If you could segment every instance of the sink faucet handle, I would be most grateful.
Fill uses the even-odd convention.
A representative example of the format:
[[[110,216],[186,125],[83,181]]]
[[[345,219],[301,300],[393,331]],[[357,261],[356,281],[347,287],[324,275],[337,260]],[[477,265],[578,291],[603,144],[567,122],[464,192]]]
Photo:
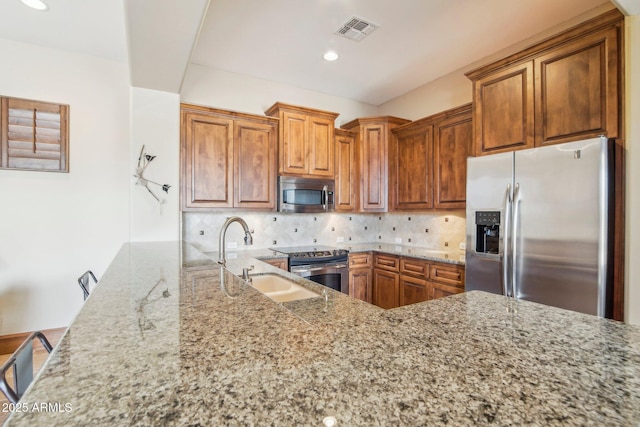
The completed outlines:
[[[243,280],[247,281],[251,281],[251,277],[249,275],[249,271],[253,270],[254,266],[252,265],[251,267],[247,268],[248,267],[243,268],[242,277]]]

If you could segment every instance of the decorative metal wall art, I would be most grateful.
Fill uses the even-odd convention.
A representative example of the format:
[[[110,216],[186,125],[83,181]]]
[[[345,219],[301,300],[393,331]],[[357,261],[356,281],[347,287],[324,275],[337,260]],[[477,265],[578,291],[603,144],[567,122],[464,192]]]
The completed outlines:
[[[138,161],[136,172],[133,176],[137,179],[136,185],[140,185],[144,187],[153,198],[161,204],[164,202],[164,199],[161,200],[158,196],[149,186],[151,184],[155,185],[161,188],[164,192],[168,194],[168,191],[171,186],[167,184],[160,184],[151,180],[145,178],[144,173],[147,167],[156,157],[156,156],[148,154],[144,151],[145,147],[144,144],[141,149]]]

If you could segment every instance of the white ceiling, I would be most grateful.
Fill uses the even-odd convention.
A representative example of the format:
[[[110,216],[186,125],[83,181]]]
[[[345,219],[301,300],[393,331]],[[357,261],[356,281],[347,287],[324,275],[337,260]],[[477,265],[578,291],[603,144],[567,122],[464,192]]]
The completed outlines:
[[[127,48],[122,1],[106,0],[45,0],[49,7],[47,11],[36,11],[25,6],[18,0],[0,0],[0,38],[100,57],[117,61],[127,61]],[[1,62],[6,63],[6,58]]]
[[[604,0],[300,0],[212,0],[191,62],[209,67],[289,84],[298,87],[378,105],[422,85],[608,2]],[[360,43],[333,34],[341,25],[354,15],[380,25],[378,29]],[[328,48],[340,53],[340,59],[332,64],[323,60],[322,55]]]
[[[133,85],[178,92],[189,61],[208,67],[279,82],[311,90],[377,105],[609,2],[605,0],[255,0],[80,0],[48,0],[49,12],[39,12],[28,9],[17,0],[0,0],[0,37],[23,42],[129,62]],[[362,42],[354,42],[334,34],[338,27],[354,15],[381,26]],[[335,63],[324,62],[322,55],[329,48],[342,55]]]

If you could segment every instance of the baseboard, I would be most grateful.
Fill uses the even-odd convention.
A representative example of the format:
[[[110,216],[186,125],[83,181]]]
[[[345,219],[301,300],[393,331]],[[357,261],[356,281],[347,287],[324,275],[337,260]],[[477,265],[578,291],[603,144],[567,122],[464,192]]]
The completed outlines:
[[[11,354],[27,339],[31,332],[22,333],[0,336],[0,354]],[[40,331],[45,335],[52,346],[55,346],[66,330],[66,327],[44,330]]]

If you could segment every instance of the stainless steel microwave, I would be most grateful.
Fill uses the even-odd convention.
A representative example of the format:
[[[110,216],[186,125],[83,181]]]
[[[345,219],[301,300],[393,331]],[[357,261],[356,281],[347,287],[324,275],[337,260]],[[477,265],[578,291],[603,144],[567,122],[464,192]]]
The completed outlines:
[[[333,180],[289,177],[281,176],[278,182],[278,212],[305,213],[330,212],[335,210],[334,194],[335,184]]]

